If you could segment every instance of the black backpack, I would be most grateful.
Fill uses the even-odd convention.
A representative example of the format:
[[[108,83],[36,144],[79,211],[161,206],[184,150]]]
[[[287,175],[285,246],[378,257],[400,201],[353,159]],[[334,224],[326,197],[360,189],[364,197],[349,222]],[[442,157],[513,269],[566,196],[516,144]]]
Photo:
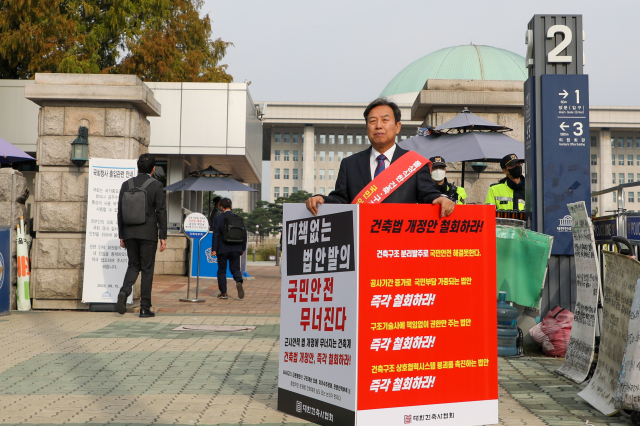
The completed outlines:
[[[147,205],[147,195],[146,188],[155,180],[151,177],[144,182],[144,184],[140,187],[134,187],[133,178],[128,180],[128,189],[123,193],[122,200],[122,215],[124,224],[129,226],[145,224],[148,218]]]
[[[244,242],[245,228],[244,223],[242,218],[236,214],[228,215],[224,212],[224,226],[222,230],[222,238],[225,243],[230,244],[240,244]]]

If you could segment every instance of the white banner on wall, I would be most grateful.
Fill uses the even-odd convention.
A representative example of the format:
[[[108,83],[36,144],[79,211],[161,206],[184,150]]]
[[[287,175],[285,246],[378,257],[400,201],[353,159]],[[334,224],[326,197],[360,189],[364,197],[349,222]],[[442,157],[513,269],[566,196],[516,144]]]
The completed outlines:
[[[83,303],[116,303],[119,290],[122,285],[127,268],[128,259],[126,250],[120,247],[118,232],[117,210],[120,188],[125,181],[137,175],[137,160],[90,158],[89,163],[89,172],[85,252],[83,291],[82,299]],[[132,294],[127,303],[132,303]]]
[[[605,415],[610,416],[619,411],[615,403],[628,335],[630,315],[637,281],[640,274],[640,262],[631,259],[627,256],[608,251],[603,251],[605,274],[603,290],[603,320],[597,365],[594,374],[586,388],[578,394],[582,398]]]
[[[593,227],[587,213],[585,203],[583,201],[567,205],[572,219],[572,227],[577,283],[577,298],[574,313],[574,320],[568,347],[563,365],[556,371],[561,374],[578,383],[582,383],[588,376],[594,355],[598,297],[601,287],[599,262],[598,264]]]

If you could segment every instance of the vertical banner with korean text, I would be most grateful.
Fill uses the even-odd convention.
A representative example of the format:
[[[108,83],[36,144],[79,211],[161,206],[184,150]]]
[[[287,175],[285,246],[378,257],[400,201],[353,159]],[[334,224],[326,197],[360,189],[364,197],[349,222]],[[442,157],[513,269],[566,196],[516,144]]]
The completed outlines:
[[[640,412],[640,336],[638,332],[640,329],[640,278],[636,283],[634,296],[631,308],[627,337],[627,344],[623,358],[623,362],[614,405],[618,409],[627,409]],[[629,261],[638,264],[637,260],[633,259],[629,259]]]
[[[495,210],[492,206],[457,206],[453,214],[445,218],[439,217],[439,206],[378,204],[360,206],[359,299],[357,425],[378,424],[388,426],[412,424],[462,426],[498,423],[497,321],[496,316],[496,257]]]
[[[609,416],[614,414],[619,410],[615,403],[629,329],[630,312],[637,282],[640,275],[640,262],[623,255],[608,251],[603,251],[605,272],[602,299],[603,303],[603,322],[601,328],[601,337],[599,346],[598,361],[594,374],[586,388],[577,395],[582,398],[605,415]]]
[[[592,225],[584,201],[567,205],[572,219],[572,227],[574,252],[576,272],[577,296],[573,324],[564,363],[556,372],[578,383],[582,383],[587,377],[594,357],[598,299],[601,286],[600,279],[600,269],[596,254],[595,239]]]
[[[285,204],[283,216],[283,252],[278,397],[278,410],[321,425],[355,425],[356,385],[357,287],[357,205],[322,205],[318,216],[312,216],[303,204]]]
[[[116,303],[119,290],[122,285],[127,266],[128,260],[126,249],[120,247],[117,216],[119,192],[123,182],[137,175],[137,164],[135,159],[112,159],[90,158],[89,163],[89,171],[84,272],[82,302],[87,303]],[[127,303],[132,303],[132,294]]]

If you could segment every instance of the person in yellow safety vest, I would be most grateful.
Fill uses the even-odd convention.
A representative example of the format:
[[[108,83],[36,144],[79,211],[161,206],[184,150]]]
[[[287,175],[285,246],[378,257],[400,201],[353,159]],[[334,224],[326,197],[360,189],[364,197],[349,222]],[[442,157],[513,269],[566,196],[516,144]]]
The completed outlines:
[[[429,158],[432,163],[432,170],[431,175],[439,191],[457,204],[465,204],[466,192],[463,187],[458,187],[454,184],[447,181],[446,174],[446,163],[443,157],[439,156]]]
[[[497,210],[524,210],[525,204],[525,178],[522,174],[522,164],[524,160],[518,158],[516,154],[508,154],[499,162],[503,172],[506,176],[497,183],[491,185],[488,192],[485,203],[495,205]]]

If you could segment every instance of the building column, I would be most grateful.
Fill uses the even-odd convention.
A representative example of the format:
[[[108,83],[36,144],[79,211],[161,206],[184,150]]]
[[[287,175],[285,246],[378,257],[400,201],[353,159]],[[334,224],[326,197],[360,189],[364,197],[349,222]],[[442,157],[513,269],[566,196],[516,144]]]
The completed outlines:
[[[183,191],[169,191],[166,198],[167,202],[168,223],[170,227],[180,227],[182,222],[182,207]],[[184,158],[177,156],[169,158],[167,176],[167,185],[173,184],[183,179]]]
[[[303,152],[304,158],[303,165],[302,190],[306,191],[314,195],[314,180],[313,176],[314,166],[314,151],[315,131],[314,126],[306,126],[304,129],[304,143]]]
[[[598,155],[600,163],[597,168],[598,172],[598,181],[597,188],[600,190],[608,188],[614,185],[612,181],[613,166],[610,162],[612,153],[611,144],[611,132],[607,129],[601,129],[599,133],[598,142]],[[610,193],[598,196],[598,201],[596,204],[598,208],[598,215],[601,216],[606,215],[605,211],[610,210],[615,210],[617,207],[617,203],[613,201],[613,195]]]

